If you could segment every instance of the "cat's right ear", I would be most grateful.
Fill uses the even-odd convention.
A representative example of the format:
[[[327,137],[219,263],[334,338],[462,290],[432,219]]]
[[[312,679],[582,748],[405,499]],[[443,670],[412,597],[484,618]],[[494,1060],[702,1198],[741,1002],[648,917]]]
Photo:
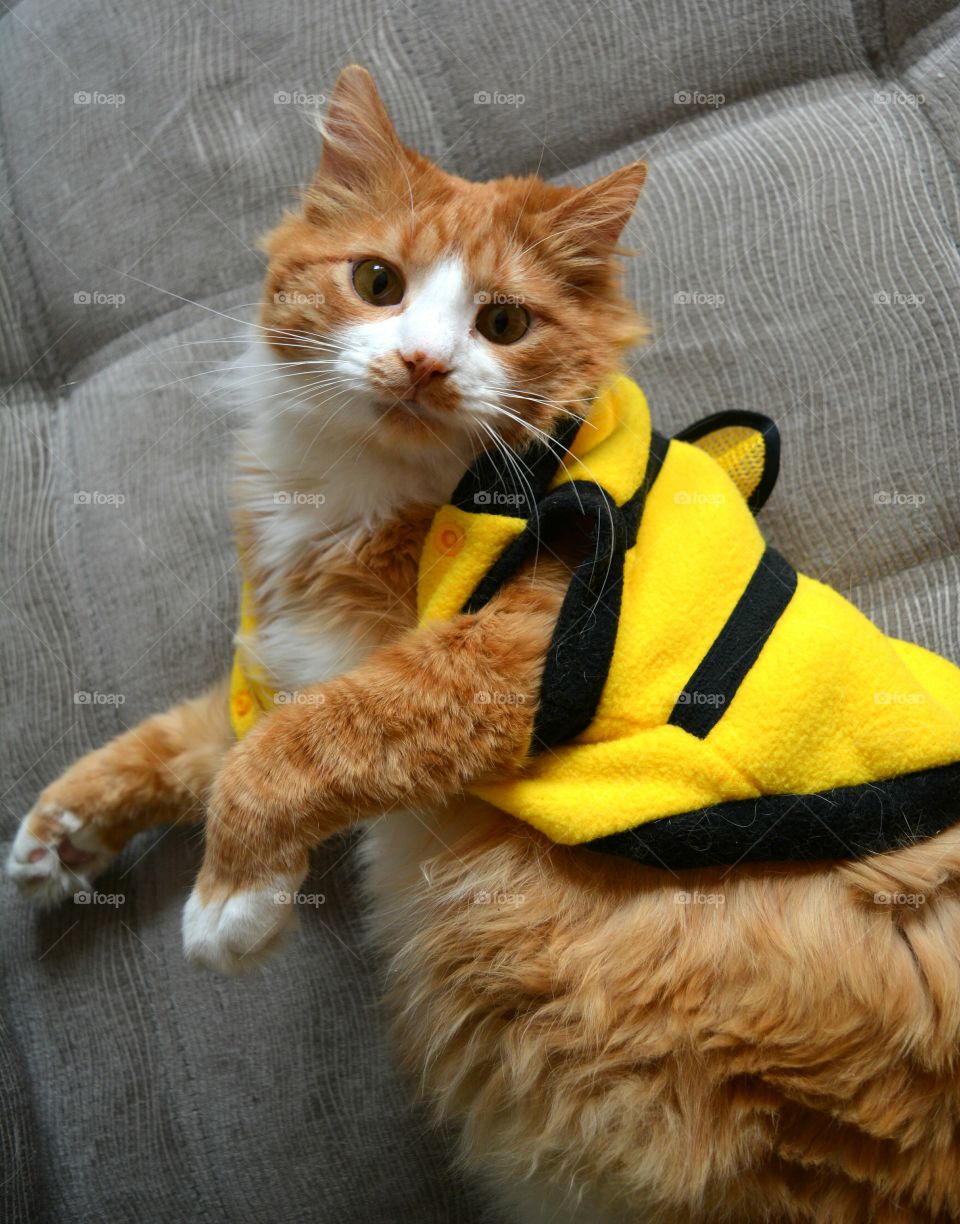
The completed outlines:
[[[561,246],[565,244],[577,248],[589,249],[594,248],[608,249],[614,246],[631,217],[646,178],[647,168],[644,162],[635,162],[619,168],[602,178],[573,191],[552,213],[553,232],[557,237]]]
[[[339,73],[325,116],[318,122],[325,142],[319,170],[309,190],[307,203],[337,200],[343,204],[348,197],[366,196],[403,161],[403,148],[370,74],[358,65],[349,65]]]

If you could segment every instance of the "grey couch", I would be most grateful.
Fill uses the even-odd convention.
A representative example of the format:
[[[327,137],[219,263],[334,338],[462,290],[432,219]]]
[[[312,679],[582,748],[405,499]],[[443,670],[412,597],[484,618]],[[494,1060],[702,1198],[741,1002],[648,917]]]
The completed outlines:
[[[299,112],[351,60],[371,67],[404,137],[454,171],[476,178],[531,170],[577,182],[639,155],[650,160],[649,184],[631,228],[630,290],[653,321],[653,342],[632,364],[666,430],[712,411],[745,406],[772,413],[784,431],[783,475],[764,517],[770,538],[808,572],[828,578],[889,630],[959,658],[960,288],[960,15],[942,0],[712,0],[542,0],[528,4],[429,0],[124,0],[11,0],[0,18],[0,119],[3,185],[0,210],[2,617],[2,819],[6,841],[36,792],[72,759],[134,721],[207,683],[227,667],[237,585],[224,502],[233,419],[201,372],[229,353],[257,296],[262,263],[253,244],[315,166],[318,137]],[[410,1102],[384,1037],[351,842],[324,847],[306,887],[326,896],[283,957],[254,978],[227,982],[192,972],[180,958],[179,913],[200,854],[195,834],[161,831],[136,841],[100,885],[123,901],[39,916],[4,886],[0,1031],[0,1218],[6,1221],[474,1221],[495,1218],[480,1192],[451,1170],[449,1143]]]

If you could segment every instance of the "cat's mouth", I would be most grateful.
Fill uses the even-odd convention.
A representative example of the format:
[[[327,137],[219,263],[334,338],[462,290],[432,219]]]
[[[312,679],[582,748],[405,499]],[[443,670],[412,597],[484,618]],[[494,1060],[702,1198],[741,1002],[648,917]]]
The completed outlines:
[[[456,415],[448,409],[440,408],[430,403],[419,393],[415,391],[402,395],[396,395],[389,392],[378,392],[375,397],[382,421],[409,430],[415,428],[449,429],[453,422],[451,418]]]

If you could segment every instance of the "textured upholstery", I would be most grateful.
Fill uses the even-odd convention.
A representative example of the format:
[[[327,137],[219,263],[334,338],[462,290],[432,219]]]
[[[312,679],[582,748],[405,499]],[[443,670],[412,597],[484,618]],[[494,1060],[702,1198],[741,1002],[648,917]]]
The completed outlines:
[[[0,409],[2,767],[0,815],[7,840],[37,791],[81,751],[210,681],[228,666],[236,586],[224,500],[233,419],[199,373],[229,352],[257,295],[262,264],[254,242],[314,168],[318,137],[288,96],[327,94],[340,66],[355,59],[372,69],[404,138],[454,171],[473,177],[532,170],[579,182],[639,155],[650,160],[649,184],[630,230],[629,289],[653,322],[653,342],[631,364],[665,430],[717,409],[749,407],[774,415],[785,436],[781,481],[764,514],[768,537],[804,571],[828,579],[890,631],[959,658],[958,533],[960,18],[943,0],[645,1],[251,0],[19,0],[0,16],[0,373],[6,390]],[[413,1110],[382,1035],[375,968],[362,939],[362,906],[351,844],[324,847],[306,888],[326,895],[284,957],[250,980],[223,981],[191,972],[180,958],[179,913],[200,853],[193,834],[161,831],[135,841],[99,886],[125,901],[37,917],[10,887],[2,889],[0,1219],[22,1221],[474,1221],[485,1217],[483,1195],[449,1170],[448,1140]],[[112,696],[77,703],[77,692]]]

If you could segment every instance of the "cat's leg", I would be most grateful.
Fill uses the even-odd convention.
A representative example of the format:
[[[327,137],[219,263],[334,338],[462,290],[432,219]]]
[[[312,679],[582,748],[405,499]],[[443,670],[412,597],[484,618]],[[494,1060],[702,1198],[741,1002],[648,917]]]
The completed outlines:
[[[228,684],[224,681],[205,694],[149,718],[79,760],[42,792],[33,808],[22,821],[7,860],[6,872],[25,892],[40,903],[51,904],[88,887],[133,834],[159,823],[201,817],[210,786],[234,738],[229,721]]]
[[[520,766],[526,755],[545,655],[557,614],[560,593],[524,584],[498,596],[482,612],[416,630],[375,654],[353,672],[301,693],[300,700],[274,712],[230,752],[214,787],[208,811],[205,861],[184,914],[184,944],[190,959],[225,972],[241,972],[268,954],[293,920],[292,897],[306,873],[309,849],[352,822],[396,808],[433,808],[483,776]]]

